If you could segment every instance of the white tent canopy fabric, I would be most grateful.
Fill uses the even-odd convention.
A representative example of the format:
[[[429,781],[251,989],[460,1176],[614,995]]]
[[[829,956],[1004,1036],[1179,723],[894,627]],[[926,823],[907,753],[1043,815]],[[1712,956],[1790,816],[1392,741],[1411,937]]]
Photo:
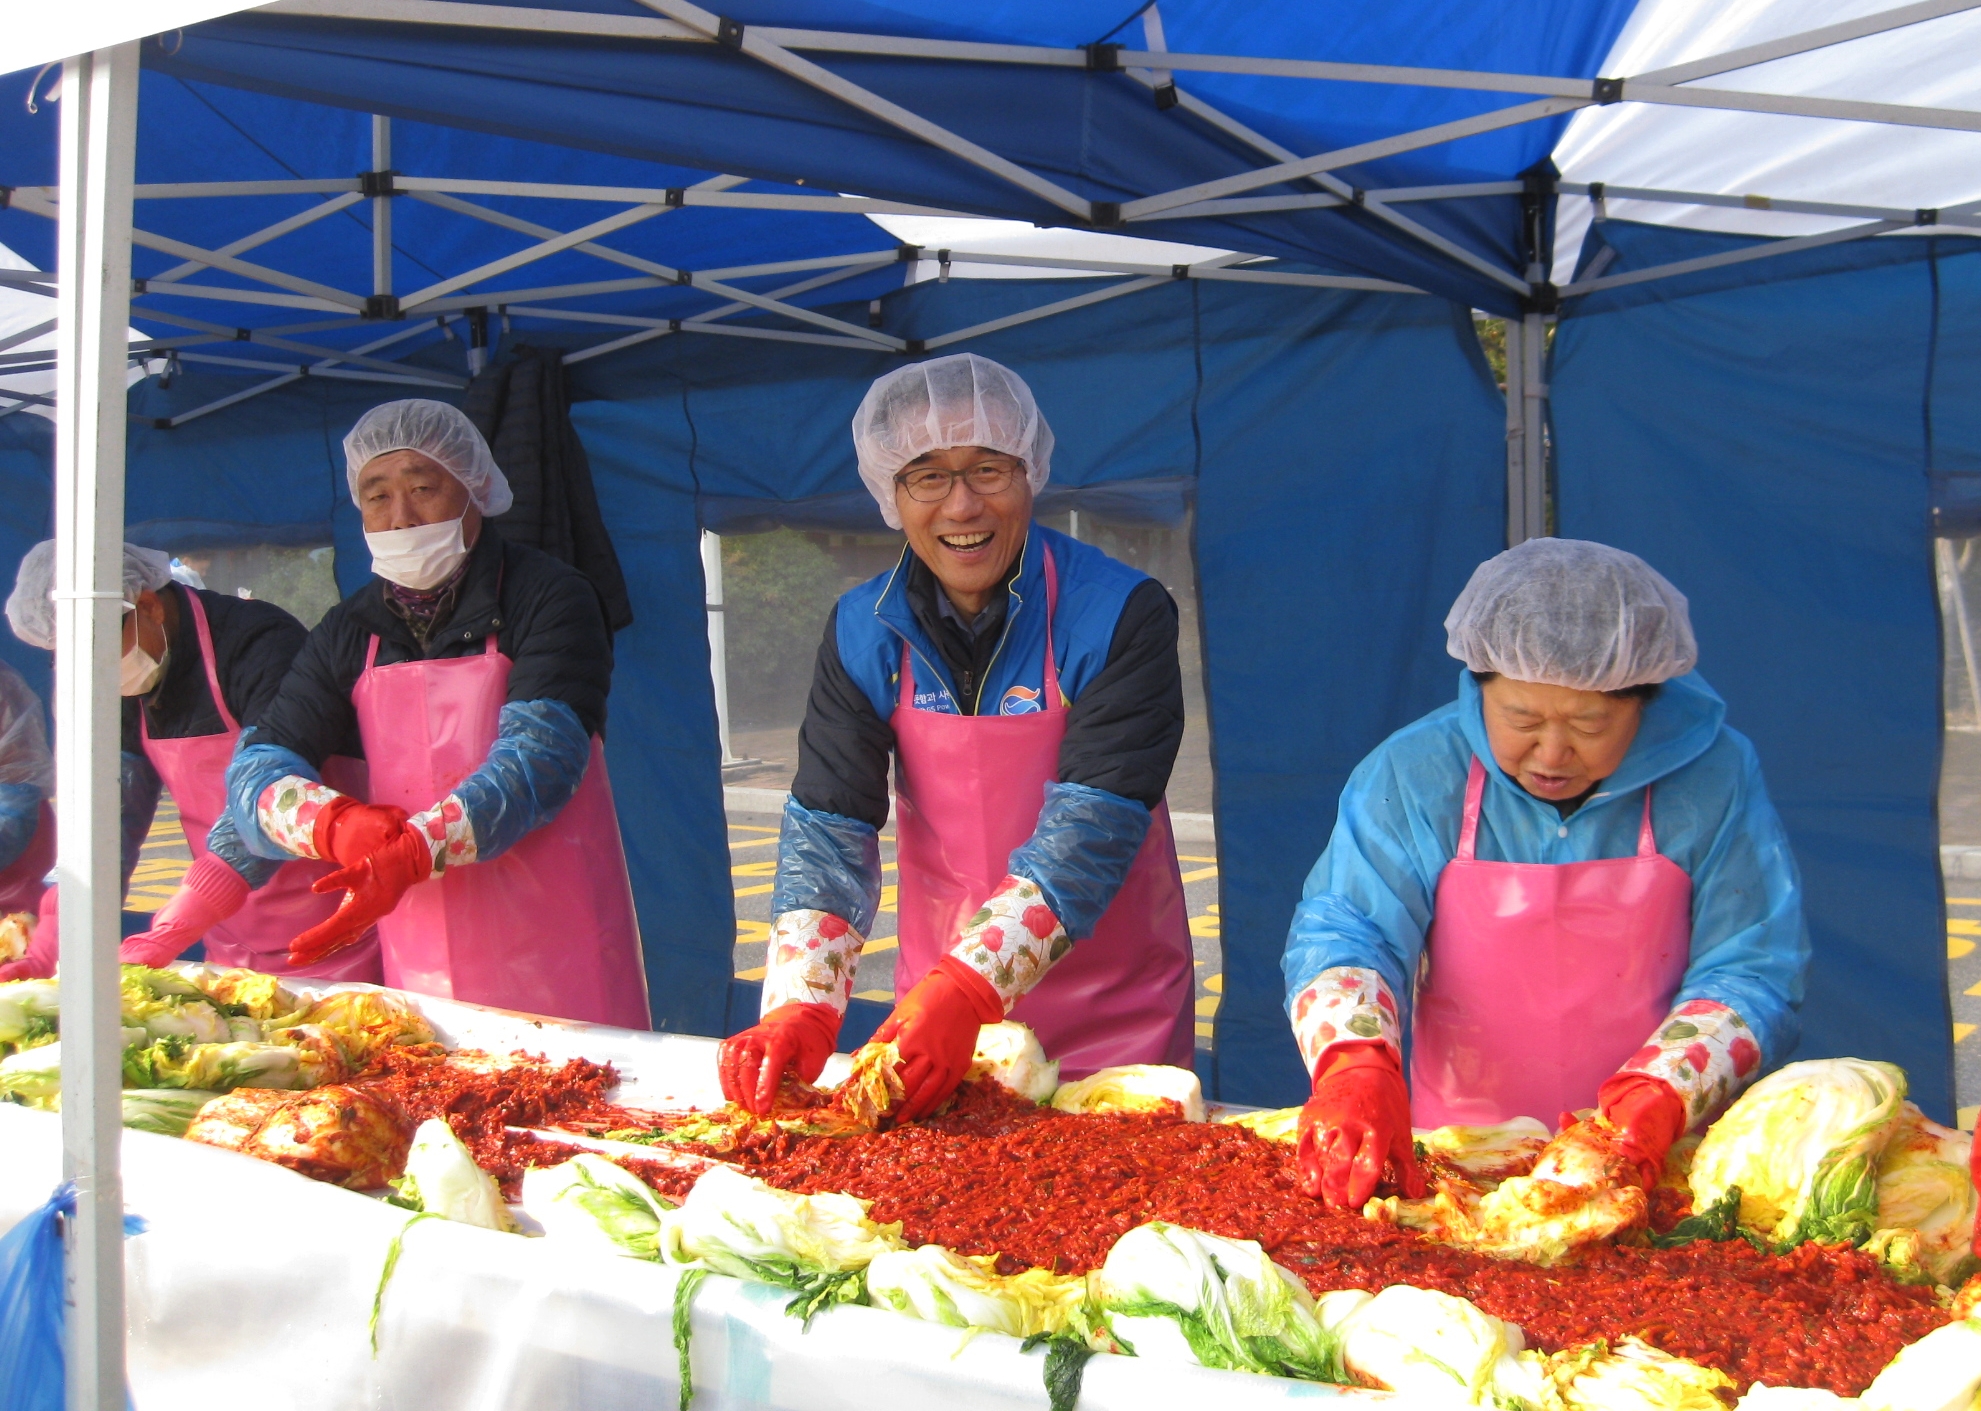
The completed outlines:
[[[99,50],[254,7],[236,0],[71,0],[66,4],[34,4],[21,0],[7,8],[4,56],[9,70],[38,68],[78,54]]]

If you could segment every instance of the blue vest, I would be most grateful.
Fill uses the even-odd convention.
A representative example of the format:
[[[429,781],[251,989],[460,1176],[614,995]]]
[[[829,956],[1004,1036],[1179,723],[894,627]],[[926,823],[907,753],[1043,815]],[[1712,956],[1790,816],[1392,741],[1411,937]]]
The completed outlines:
[[[1148,577],[1095,548],[1032,522],[1013,580],[999,641],[979,690],[977,714],[1029,714],[1045,709],[1043,672],[1046,590],[1043,547],[1050,547],[1057,574],[1057,604],[1052,626],[1055,665],[1065,698],[1072,702],[1105,666],[1119,615],[1129,595]],[[905,549],[896,567],[847,592],[839,601],[835,626],[841,662],[884,721],[890,719],[897,702],[903,643],[912,650],[916,708],[959,714],[954,680],[941,655],[914,615],[905,590],[911,550]]]

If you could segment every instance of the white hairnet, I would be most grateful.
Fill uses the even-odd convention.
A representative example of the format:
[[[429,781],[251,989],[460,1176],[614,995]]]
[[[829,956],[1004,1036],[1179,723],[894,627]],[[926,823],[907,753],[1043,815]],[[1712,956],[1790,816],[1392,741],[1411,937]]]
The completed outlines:
[[[0,784],[23,784],[39,788],[45,795],[52,794],[54,775],[51,755],[43,721],[42,703],[28,684],[13,668],[0,662]]]
[[[1028,485],[1035,495],[1048,481],[1054,437],[1025,382],[1016,373],[989,359],[965,352],[898,368],[874,381],[853,418],[852,429],[861,477],[875,498],[889,527],[900,529],[893,478],[905,465],[930,451],[975,445],[1016,457],[1026,463]]]
[[[1609,691],[1665,680],[1692,671],[1698,655],[1686,597],[1638,556],[1597,542],[1538,537],[1507,550],[1477,567],[1445,621],[1449,653],[1474,671],[1498,673],[1513,679],[1593,691]]]
[[[483,515],[498,516],[511,508],[513,496],[505,476],[496,464],[484,437],[463,412],[448,404],[424,399],[410,399],[381,404],[364,414],[343,440],[348,482],[354,505],[358,498],[358,478],[363,467],[375,458],[396,450],[415,450],[431,459],[464,484],[474,505]]]
[[[28,644],[52,651],[54,645],[55,615],[53,598],[55,563],[55,541],[45,540],[31,548],[20,564],[14,589],[6,602],[6,616],[16,636]],[[134,603],[143,590],[157,591],[172,581],[170,555],[127,543],[123,545],[122,590],[126,601]]]

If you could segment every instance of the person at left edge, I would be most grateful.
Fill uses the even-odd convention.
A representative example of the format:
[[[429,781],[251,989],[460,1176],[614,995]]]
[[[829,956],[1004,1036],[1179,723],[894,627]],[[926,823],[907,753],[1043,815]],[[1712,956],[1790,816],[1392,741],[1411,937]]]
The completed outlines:
[[[151,930],[123,941],[119,957],[127,963],[164,965],[204,936],[210,962],[319,979],[375,982],[380,977],[372,939],[323,964],[297,968],[286,959],[287,938],[334,913],[334,900],[315,894],[312,884],[329,870],[316,862],[286,867],[248,852],[225,813],[224,773],[243,725],[258,720],[306,635],[301,623],[275,604],[216,593],[173,581],[168,555],[128,544],[123,549],[122,586],[125,598],[120,686],[124,699],[121,755],[123,876],[127,888],[163,788],[172,792],[194,860],[175,895],[156,913]],[[54,543],[44,540],[25,555],[7,606],[8,619],[21,640],[48,650],[53,646]],[[44,895],[30,955],[17,965],[23,974],[52,974],[59,952],[56,891]],[[331,766],[356,783],[355,761],[337,760]]]
[[[43,704],[25,680],[10,666],[0,662],[0,915],[35,912],[46,889],[45,879],[55,860],[55,828],[49,800],[53,790],[53,766],[43,721]],[[32,952],[0,966],[0,980],[29,978],[39,973]]]
[[[904,366],[875,381],[853,420],[860,472],[887,522],[908,538],[899,566],[844,594],[825,628],[782,826],[761,1022],[724,1043],[719,1069],[726,1096],[764,1112],[786,1072],[811,1081],[832,1051],[881,890],[877,832],[887,817],[890,754],[897,776],[898,1004],[874,1038],[899,1045],[904,1119],[927,1115],[966,1074],[980,1025],[1009,1016],[1030,1026],[1069,1078],[1125,1063],[1190,1064],[1194,1047],[1194,969],[1182,887],[1164,795],[1184,725],[1175,605],[1161,584],[1092,547],[1033,522],[1032,495],[1047,482],[1054,439],[1027,385],[1010,369],[971,353]]]
[[[316,625],[259,726],[244,737],[228,774],[230,811],[249,848],[266,856],[327,858],[340,868],[321,884],[349,891],[337,916],[296,938],[292,956],[333,952],[377,921],[385,984],[422,993],[569,1019],[649,1028],[644,975],[626,865],[601,744],[614,662],[601,599],[582,573],[537,549],[505,541],[489,519],[510,508],[511,490],[481,434],[457,408],[411,399],[373,407],[344,438],[349,490],[362,515],[374,576]],[[322,760],[340,751],[361,754],[368,764],[370,804],[343,795],[317,773]]]

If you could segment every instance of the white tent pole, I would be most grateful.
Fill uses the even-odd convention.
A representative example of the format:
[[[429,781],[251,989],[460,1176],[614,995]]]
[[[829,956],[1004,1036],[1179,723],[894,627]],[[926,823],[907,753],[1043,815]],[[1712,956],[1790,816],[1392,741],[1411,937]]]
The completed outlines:
[[[1561,298],[1574,297],[1602,290],[1762,259],[1868,238],[1911,226],[1912,221],[1877,221],[1813,235],[1780,240],[1711,255],[1575,282],[1562,286],[1558,292]]]
[[[57,858],[62,935],[62,1123],[65,1177],[77,1187],[76,1217],[67,1223],[67,1404],[71,1411],[123,1411],[126,1402],[123,1262],[118,938],[120,701],[118,686],[132,204],[139,46],[133,42],[65,61],[60,117],[59,300],[55,490],[55,760],[59,791]]]
[[[393,246],[391,196],[382,192],[372,198],[372,293],[376,296],[390,296],[393,291]],[[371,120],[371,172],[386,173],[391,167],[391,120],[388,116],[373,114]]]
[[[342,193],[301,213],[256,231],[220,247],[216,254],[228,256],[236,255],[270,242],[316,221],[345,209],[363,199],[355,193]],[[198,261],[187,261],[154,277],[166,281],[181,279],[204,268]]]
[[[592,239],[652,218],[669,210],[665,205],[647,204],[614,213],[577,230],[556,235],[535,245],[434,283],[405,297],[404,305],[409,311],[478,281],[494,277],[569,249]]]
[[[705,597],[712,682],[719,734],[721,762],[726,765],[734,758],[731,746],[729,705],[726,666],[726,631],[720,535],[704,530],[701,537],[701,549],[705,580]]]
[[[1508,317],[1504,322],[1506,430],[1506,545],[1512,547],[1531,537],[1527,527],[1525,486],[1525,360],[1523,354],[1523,321],[1517,317]]]
[[[1976,726],[1981,728],[1981,669],[1977,669],[1976,653],[1963,586],[1950,543],[1946,538],[1937,538],[1936,545],[1941,573],[1943,593],[1952,600],[1970,694],[1970,708],[1974,713]]]
[[[1521,346],[1523,372],[1521,394],[1523,427],[1522,444],[1522,489],[1525,535],[1529,539],[1546,534],[1546,419],[1548,392],[1545,376],[1546,329],[1542,314],[1531,312],[1523,315]]]

